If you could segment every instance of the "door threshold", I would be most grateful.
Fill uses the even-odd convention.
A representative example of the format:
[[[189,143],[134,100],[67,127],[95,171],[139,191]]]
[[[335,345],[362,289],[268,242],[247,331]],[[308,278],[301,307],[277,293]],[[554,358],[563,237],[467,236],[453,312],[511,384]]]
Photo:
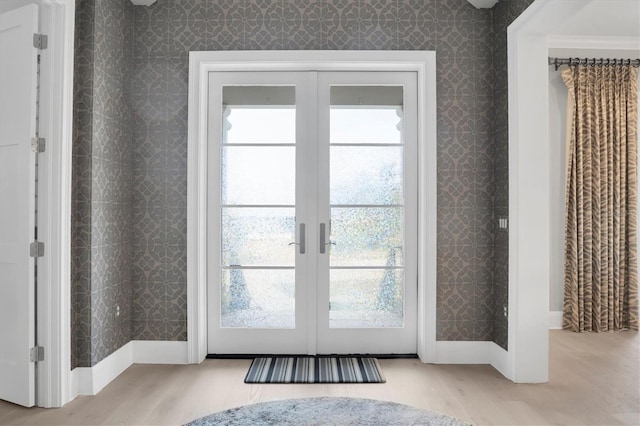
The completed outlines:
[[[418,354],[319,354],[315,355],[301,354],[209,354],[205,357],[208,359],[251,359],[265,357],[314,357],[318,358],[325,357],[370,357],[380,359],[418,359]]]

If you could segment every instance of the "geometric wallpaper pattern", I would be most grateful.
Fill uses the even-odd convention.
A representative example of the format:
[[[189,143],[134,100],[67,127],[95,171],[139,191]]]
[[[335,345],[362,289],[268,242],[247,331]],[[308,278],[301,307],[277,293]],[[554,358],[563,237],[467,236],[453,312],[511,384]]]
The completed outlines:
[[[132,157],[132,116],[128,96],[133,54],[133,6],[129,0],[82,0],[77,3],[75,45],[76,55],[74,81],[73,211],[72,260],[73,287],[72,292],[72,366],[92,366],[131,340],[132,290]]]
[[[502,257],[497,265],[496,254],[501,236],[494,226],[496,211],[507,203],[497,204],[496,184],[503,184],[506,144],[496,142],[497,118],[506,108],[495,100],[503,82],[496,79],[495,61],[503,53],[495,45],[504,38],[506,48],[506,23],[525,2],[501,0],[494,10],[478,9],[463,0],[160,0],[150,7],[132,7],[131,66],[124,81],[127,117],[122,117],[124,130],[130,117],[129,143],[131,183],[122,182],[122,191],[130,191],[130,223],[119,223],[130,232],[130,340],[186,340],[186,184],[188,51],[199,50],[435,50],[437,55],[438,183],[437,340],[494,340],[501,324],[502,304],[496,297],[496,273],[504,270],[509,259]],[[91,365],[122,345],[120,339],[109,337],[91,360]],[[80,297],[74,307],[74,328],[81,331],[89,311]],[[90,84],[76,80],[76,102],[84,98]],[[95,36],[101,31],[121,33],[115,24],[101,30],[94,23]],[[87,247],[73,249],[78,258],[87,258]],[[499,26],[493,17],[498,9],[505,12]],[[81,162],[74,164],[74,176],[83,174]],[[127,170],[129,164],[124,162],[114,175]],[[82,188],[74,186],[78,199],[83,199]],[[72,365],[85,365],[84,351],[77,349],[83,361]],[[94,96],[93,115],[100,109]],[[83,139],[75,135],[73,144],[80,144]],[[88,151],[89,163],[98,157]],[[74,279],[74,285],[82,287],[82,279]],[[94,53],[98,55],[103,46],[95,46]],[[88,24],[77,18],[77,27]],[[121,16],[128,24],[128,11]],[[119,168],[116,161],[108,164]]]

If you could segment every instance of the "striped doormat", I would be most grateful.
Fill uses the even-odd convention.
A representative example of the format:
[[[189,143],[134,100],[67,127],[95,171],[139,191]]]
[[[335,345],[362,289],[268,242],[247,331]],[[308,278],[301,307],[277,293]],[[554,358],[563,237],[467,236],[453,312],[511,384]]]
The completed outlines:
[[[245,378],[245,383],[386,383],[377,359],[369,357],[301,356],[303,357],[263,357],[254,359]]]

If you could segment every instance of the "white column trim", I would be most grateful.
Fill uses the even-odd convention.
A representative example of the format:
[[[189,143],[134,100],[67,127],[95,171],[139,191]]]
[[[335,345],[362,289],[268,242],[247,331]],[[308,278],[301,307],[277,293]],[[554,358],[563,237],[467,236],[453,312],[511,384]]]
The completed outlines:
[[[536,17],[551,0],[538,0],[508,27],[509,135],[509,220],[511,225],[509,235],[509,316],[507,377],[516,382],[545,383],[548,379],[548,328],[545,322],[540,323],[539,318],[546,317],[548,311],[549,263],[543,253],[548,253],[549,240],[548,199],[547,195],[548,171],[539,167],[541,159],[547,154],[548,147],[538,142],[545,139],[547,133],[548,107],[548,89],[541,93],[539,88],[530,78],[534,73],[548,80],[546,50],[540,47],[539,38],[544,43],[544,36],[525,35],[530,20]],[[524,178],[532,173],[533,168],[539,178],[534,181]],[[530,115],[537,117],[535,123],[522,118]],[[538,129],[544,129],[544,135],[538,135]],[[522,66],[526,60],[528,67]]]

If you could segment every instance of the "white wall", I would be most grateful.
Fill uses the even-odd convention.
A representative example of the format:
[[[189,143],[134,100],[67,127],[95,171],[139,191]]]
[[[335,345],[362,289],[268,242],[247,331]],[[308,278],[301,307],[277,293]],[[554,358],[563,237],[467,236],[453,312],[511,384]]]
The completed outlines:
[[[556,71],[554,66],[549,66],[549,77],[549,172],[550,188],[549,192],[550,208],[550,235],[549,312],[561,311],[563,306],[564,266],[564,239],[565,235],[564,224],[565,194],[566,164],[566,123],[567,89],[561,77],[562,68]],[[565,58],[569,57],[610,58],[640,58],[640,51],[587,49],[549,49],[549,56]]]
[[[550,270],[549,277],[549,311],[561,311],[563,303],[564,264],[564,211],[565,207],[566,151],[565,147],[566,121],[567,89],[561,77],[561,70],[555,71],[555,67],[549,67],[549,172],[550,188],[549,192],[550,206],[550,231],[549,266]]]

